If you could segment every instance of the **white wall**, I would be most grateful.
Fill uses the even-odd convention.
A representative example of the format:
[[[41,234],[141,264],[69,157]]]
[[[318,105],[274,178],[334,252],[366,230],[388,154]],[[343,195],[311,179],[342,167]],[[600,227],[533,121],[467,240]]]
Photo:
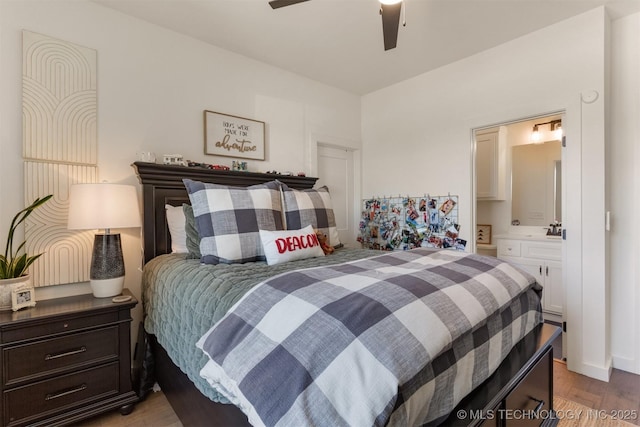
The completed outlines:
[[[605,159],[606,55],[608,51],[608,18],[603,8],[598,8],[476,55],[363,97],[363,195],[404,193],[456,194],[460,196],[461,236],[472,239],[474,222],[472,207],[471,129],[557,111],[566,111],[564,128],[568,141],[566,156],[567,192],[563,222],[569,237],[564,246],[565,256],[564,271],[567,293],[569,368],[602,379],[607,379],[611,366],[609,342],[612,329],[625,327],[618,321],[609,326],[608,286],[609,282],[604,224],[605,194]],[[633,302],[620,316],[629,319],[640,306]],[[624,335],[636,348],[639,337]],[[593,93],[598,95],[592,103],[588,96]],[[633,139],[627,138],[623,144],[633,144]],[[612,353],[621,351],[614,346]]]
[[[248,161],[250,170],[309,171],[311,163],[308,145],[312,134],[319,134],[344,141],[354,149],[360,149],[360,97],[214,47],[87,1],[0,1],[0,148],[4,157],[0,171],[0,236],[5,236],[11,216],[24,206],[22,159],[22,123],[21,98],[22,46],[21,31],[25,29],[96,49],[98,57],[98,108],[99,180],[138,184],[131,165],[138,151],[151,151],[159,155],[179,152],[187,159],[209,163],[231,164],[231,158],[207,156],[203,154],[203,109],[211,110],[265,121],[267,125],[266,161]],[[123,238],[127,274],[125,285],[140,298],[140,242],[138,230],[125,230]],[[36,293],[37,300],[90,291],[87,284],[39,288]],[[138,306],[134,326],[140,318],[141,310]]]

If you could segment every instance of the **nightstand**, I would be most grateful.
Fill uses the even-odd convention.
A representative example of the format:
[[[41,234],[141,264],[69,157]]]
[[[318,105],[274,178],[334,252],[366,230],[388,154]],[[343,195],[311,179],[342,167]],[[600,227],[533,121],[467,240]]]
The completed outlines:
[[[130,413],[138,399],[132,388],[131,373],[130,330],[131,310],[137,303],[136,298],[120,303],[114,303],[111,298],[95,298],[90,294],[40,301],[34,307],[15,312],[0,312],[0,364],[2,368],[0,422],[2,426],[19,426],[23,425],[44,426],[65,425],[107,411],[119,408],[123,415]],[[126,288],[123,295],[132,295]]]

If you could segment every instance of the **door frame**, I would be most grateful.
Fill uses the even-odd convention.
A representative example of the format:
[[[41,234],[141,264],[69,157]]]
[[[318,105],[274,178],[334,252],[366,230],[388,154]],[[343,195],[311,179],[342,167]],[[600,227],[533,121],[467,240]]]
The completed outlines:
[[[318,177],[318,146],[322,146],[330,148],[342,149],[347,151],[351,151],[353,155],[353,193],[354,199],[352,207],[353,209],[353,214],[351,219],[354,232],[358,230],[359,217],[361,209],[360,201],[362,197],[362,151],[360,142],[340,137],[322,134],[314,132],[310,132],[308,139],[307,150],[307,163],[306,168],[309,172],[310,176]]]
[[[471,195],[472,199],[471,208],[471,222],[472,230],[476,230],[477,220],[477,147],[475,135],[477,131],[503,126],[507,126],[526,121],[530,121],[550,116],[561,115],[563,122],[563,129],[565,129],[566,119],[566,109],[514,119],[497,123],[471,128],[470,132],[471,136]],[[561,148],[561,160],[562,164],[561,173],[561,183],[562,187],[561,191],[562,215],[561,222],[564,230],[568,210],[567,207],[567,185],[566,172],[568,168],[566,167],[567,157],[566,148],[563,144]],[[567,271],[566,240],[562,239],[561,244],[563,280],[563,306],[562,321],[566,322],[568,315],[567,299],[568,299],[568,290],[566,277]],[[562,358],[566,359],[569,347],[569,330],[563,332],[562,337]],[[470,241],[471,241],[470,249],[473,253],[477,253],[477,248],[476,233],[472,232]],[[511,179],[511,176],[505,177],[505,179]],[[510,193],[507,197],[511,198]]]

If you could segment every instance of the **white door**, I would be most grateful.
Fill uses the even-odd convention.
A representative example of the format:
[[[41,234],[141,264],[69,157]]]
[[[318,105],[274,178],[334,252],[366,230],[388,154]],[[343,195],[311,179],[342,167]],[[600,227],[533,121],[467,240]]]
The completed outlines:
[[[340,148],[330,147],[319,144],[317,157],[318,161],[318,179],[316,187],[327,185],[331,196],[340,242],[347,247],[356,247],[356,241],[355,227],[353,223],[354,214],[354,168],[353,151]]]

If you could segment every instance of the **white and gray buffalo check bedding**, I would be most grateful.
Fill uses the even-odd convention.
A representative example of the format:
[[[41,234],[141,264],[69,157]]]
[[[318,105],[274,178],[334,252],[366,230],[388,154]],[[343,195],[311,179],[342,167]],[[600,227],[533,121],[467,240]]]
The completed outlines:
[[[254,287],[215,325],[196,344],[211,358],[200,374],[247,415],[253,425],[310,426],[435,425],[442,421],[461,399],[490,376],[514,345],[542,320],[539,295],[541,288],[531,276],[497,259],[447,250],[416,249],[411,251],[390,253],[348,263],[289,272],[272,278]]]

